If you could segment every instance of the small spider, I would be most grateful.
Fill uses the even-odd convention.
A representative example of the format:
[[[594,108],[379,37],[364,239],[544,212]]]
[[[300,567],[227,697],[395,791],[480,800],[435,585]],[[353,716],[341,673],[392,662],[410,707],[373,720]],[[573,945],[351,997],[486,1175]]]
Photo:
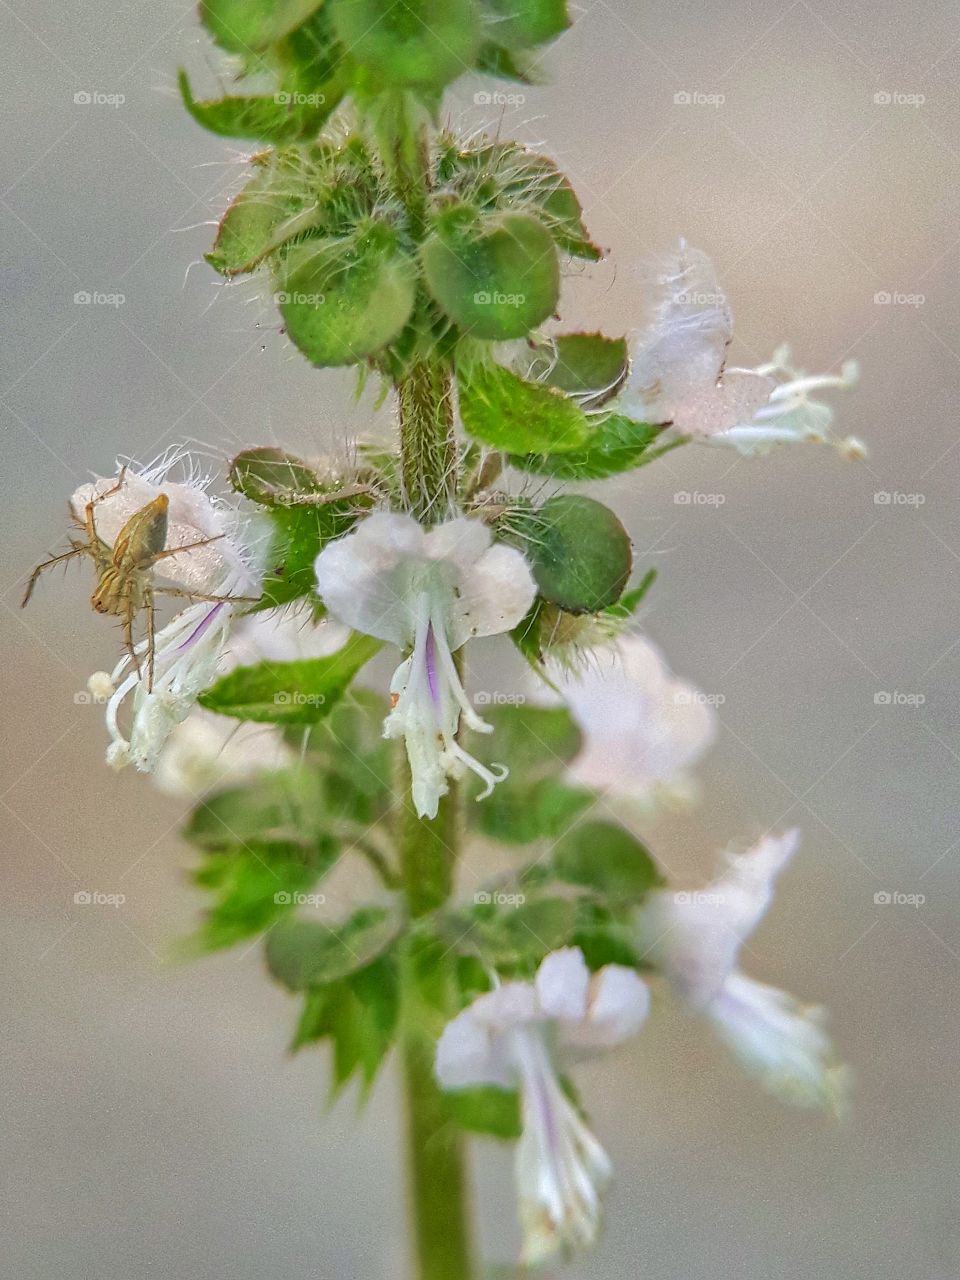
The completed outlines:
[[[84,520],[74,519],[85,535],[85,539],[71,538],[71,550],[38,564],[31,573],[21,605],[27,606],[39,576],[44,570],[78,556],[90,556],[94,562],[98,581],[90,599],[93,610],[122,619],[125,645],[138,674],[142,676],[140,661],[133,639],[133,623],[139,612],[146,611],[147,690],[152,690],[155,660],[155,625],[154,596],[160,594],[187,598],[193,601],[255,601],[250,597],[226,596],[155,586],[149,572],[162,560],[218,541],[222,534],[171,548],[166,547],[169,499],[163,492],[129,517],[120,530],[112,548],[98,536],[94,516],[95,505],[122,489],[126,471],[123,467],[115,485],[86,503]]]

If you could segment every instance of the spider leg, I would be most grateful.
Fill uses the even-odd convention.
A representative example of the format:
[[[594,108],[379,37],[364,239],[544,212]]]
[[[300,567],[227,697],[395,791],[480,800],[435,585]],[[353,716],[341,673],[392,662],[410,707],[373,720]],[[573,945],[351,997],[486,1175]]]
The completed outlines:
[[[116,483],[107,490],[91,499],[85,506],[85,514],[84,527],[86,532],[91,553],[94,556],[99,573],[112,562],[112,553],[110,548],[99,536],[97,532],[94,517],[94,507],[107,498],[120,491],[124,483],[127,467],[125,463],[120,469]]]
[[[41,573],[48,568],[73,558],[78,555],[88,553],[88,546],[81,544],[75,546],[69,551],[51,558],[37,565],[32,572],[28,581],[23,598],[21,602],[21,607],[26,606],[30,599],[37,581]]]
[[[148,564],[141,565],[144,569],[150,567],[158,561],[181,553],[208,545],[221,539],[227,535],[221,534],[198,540],[194,542],[168,548],[151,556]]]
[[[221,603],[228,602],[257,603],[261,597],[223,595],[200,593],[177,588],[159,587],[152,587],[154,593],[189,599],[193,601]]]
[[[151,693],[153,688],[155,669],[155,614],[152,591],[148,588],[144,595],[144,606],[147,616],[147,649],[148,663],[147,692]]]

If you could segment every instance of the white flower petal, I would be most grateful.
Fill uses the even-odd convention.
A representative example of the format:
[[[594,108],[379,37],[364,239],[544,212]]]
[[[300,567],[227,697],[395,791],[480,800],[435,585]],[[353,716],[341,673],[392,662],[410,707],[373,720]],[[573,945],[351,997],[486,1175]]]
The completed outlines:
[[[513,1066],[506,1048],[501,1039],[491,1032],[491,1026],[476,1018],[472,1005],[447,1024],[437,1044],[436,1072],[437,1080],[443,1089],[454,1090],[485,1085],[510,1088],[516,1086]]]
[[[589,665],[575,672],[552,666],[550,673],[584,735],[583,747],[571,766],[571,777],[581,785],[637,801],[650,802],[659,789],[682,780],[684,770],[700,756],[715,736],[715,716],[712,708],[695,687],[671,675],[658,649],[641,636],[622,636],[612,645],[592,651]]]
[[[492,546],[476,561],[471,572],[463,578],[458,598],[451,610],[451,647],[456,650],[469,639],[500,634],[517,626],[529,610],[537,594],[537,588],[530,568],[521,552],[514,548],[499,543]]]
[[[726,866],[717,879],[703,891],[678,891],[659,890],[649,895],[638,914],[643,945],[693,1007],[702,1009],[713,999],[735,967],[743,941],[751,933],[771,902],[774,878],[799,846],[799,832],[795,828],[779,836],[768,836],[745,854],[726,854]]]
[[[581,1053],[595,1052],[616,1047],[637,1033],[645,1022],[650,1006],[650,996],[648,987],[634,970],[623,966],[611,964],[594,973],[590,981],[586,1017],[577,1025],[563,1028],[561,1035],[566,1046]]]
[[[587,999],[590,982],[590,973],[579,947],[565,947],[550,953],[542,960],[536,975],[535,984],[540,1010],[545,1017],[565,1022],[578,1023],[587,1016]]]
[[[824,1028],[825,1015],[821,1009],[802,1005],[788,993],[755,981],[735,970],[725,981],[718,995],[706,1011],[718,1035],[741,1062],[769,1091],[784,1101],[801,1106],[823,1106],[840,1116],[844,1112],[850,1081],[850,1071],[838,1061],[832,1043]]]

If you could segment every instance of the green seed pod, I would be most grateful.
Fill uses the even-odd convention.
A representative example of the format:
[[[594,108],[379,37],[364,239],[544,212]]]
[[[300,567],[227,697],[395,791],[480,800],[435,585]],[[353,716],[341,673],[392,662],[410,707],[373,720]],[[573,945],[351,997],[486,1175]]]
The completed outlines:
[[[462,205],[446,213],[420,251],[428,288],[446,314],[472,336],[496,341],[522,337],[554,313],[559,295],[559,262],[551,236],[536,218],[523,214],[485,215],[463,224]]]
[[[521,50],[548,42],[570,26],[566,0],[487,0],[486,7],[489,11],[486,21],[486,27],[491,40],[497,45],[510,50]]]
[[[524,547],[543,598],[572,614],[595,613],[615,603],[623,593],[632,569],[632,548],[628,535],[616,515],[600,502],[586,496],[566,494],[550,499],[537,513],[528,544]]]

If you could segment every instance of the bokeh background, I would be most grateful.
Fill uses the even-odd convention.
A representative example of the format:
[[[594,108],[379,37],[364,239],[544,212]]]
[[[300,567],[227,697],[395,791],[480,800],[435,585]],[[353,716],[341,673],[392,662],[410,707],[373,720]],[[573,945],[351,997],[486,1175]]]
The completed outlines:
[[[700,807],[648,825],[652,844],[680,883],[697,883],[724,844],[797,822],[805,841],[747,955],[752,974],[831,1006],[836,1034],[859,1079],[854,1113],[847,1127],[781,1108],[744,1079],[702,1028],[662,1001],[634,1048],[583,1073],[583,1093],[619,1171],[603,1240],[571,1277],[944,1280],[957,1274],[957,1063],[960,560],[958,397],[960,390],[960,16],[945,0],[854,0],[841,6],[806,0],[582,0],[574,28],[544,58],[548,83],[498,107],[473,100],[501,84],[465,81],[448,107],[453,123],[513,135],[551,151],[573,177],[607,262],[570,273],[562,311],[568,324],[623,332],[643,317],[642,263],[681,234],[713,255],[737,313],[736,363],[760,362],[785,338],[807,369],[860,361],[863,387],[839,401],[840,429],[870,441],[871,460],[855,465],[813,446],[754,461],[694,447],[606,488],[635,538],[638,560],[661,571],[643,622],[677,669],[718,701],[719,742],[701,768]],[[240,150],[197,129],[171,91],[181,61],[213,87],[213,59],[181,2],[0,0],[4,129],[0,133],[0,360],[2,595],[3,1042],[5,1274],[20,1280],[97,1276],[99,1280],[401,1280],[405,1247],[396,1079],[388,1069],[362,1116],[348,1094],[326,1115],[327,1066],[322,1053],[284,1057],[295,1006],[263,978],[256,948],[177,968],[168,956],[199,910],[176,829],[184,806],[159,796],[142,777],[106,771],[100,711],[74,702],[90,671],[112,664],[116,636],[88,610],[86,573],[47,578],[29,612],[17,609],[24,574],[61,536],[70,489],[123,453],[147,460],[173,441],[198,441],[212,462],[244,443],[339,449],[349,434],[390,427],[369,392],[356,404],[351,374],[313,372],[287,344],[253,286],[223,288],[200,260],[228,191],[241,179]],[[509,1261],[516,1241],[507,1152],[481,1148],[475,1162],[482,1232],[491,1258]],[[78,890],[125,894],[122,908],[75,905]],[[920,906],[874,900],[882,894],[923,896]],[[80,293],[123,296],[122,303],[74,301]]]

